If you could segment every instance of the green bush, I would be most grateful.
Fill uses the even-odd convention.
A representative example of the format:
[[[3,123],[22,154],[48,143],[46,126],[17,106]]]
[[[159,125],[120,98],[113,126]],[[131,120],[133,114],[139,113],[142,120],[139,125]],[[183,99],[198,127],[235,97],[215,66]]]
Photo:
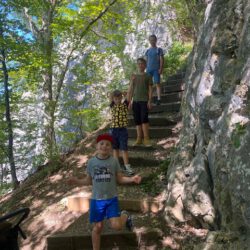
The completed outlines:
[[[192,49],[193,45],[192,43],[188,43],[174,42],[172,46],[168,52],[164,57],[164,63],[163,78],[166,79],[171,75],[175,74],[178,69],[183,68],[186,66],[187,58]]]
[[[5,194],[9,192],[9,191],[13,189],[13,187],[12,183],[1,183],[0,186],[0,196]]]

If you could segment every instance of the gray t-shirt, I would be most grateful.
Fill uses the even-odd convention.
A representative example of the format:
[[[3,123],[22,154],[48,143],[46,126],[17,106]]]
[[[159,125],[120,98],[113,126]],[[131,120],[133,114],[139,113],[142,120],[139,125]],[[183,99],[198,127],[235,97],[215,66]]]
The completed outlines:
[[[95,156],[88,161],[87,168],[87,173],[91,176],[92,180],[92,199],[102,200],[105,199],[109,199],[117,196],[117,187],[116,176],[117,172],[121,171],[119,161],[112,156],[111,156],[106,159],[100,159]]]

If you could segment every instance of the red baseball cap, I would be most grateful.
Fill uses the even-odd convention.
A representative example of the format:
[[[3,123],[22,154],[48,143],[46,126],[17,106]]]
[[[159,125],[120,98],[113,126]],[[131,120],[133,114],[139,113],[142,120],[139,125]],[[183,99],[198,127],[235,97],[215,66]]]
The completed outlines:
[[[98,136],[96,140],[97,144],[99,141],[106,140],[107,140],[111,142],[112,143],[113,143],[113,139],[111,135],[109,134],[102,134]]]

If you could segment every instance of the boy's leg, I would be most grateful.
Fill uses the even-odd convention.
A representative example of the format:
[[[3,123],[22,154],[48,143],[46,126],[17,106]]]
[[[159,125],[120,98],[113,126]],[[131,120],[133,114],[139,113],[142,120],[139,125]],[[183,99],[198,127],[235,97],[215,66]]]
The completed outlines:
[[[143,137],[142,125],[136,125],[137,138],[135,143],[133,144],[136,145],[141,145],[142,143],[142,135]]]
[[[129,176],[131,176],[135,174],[134,170],[132,169],[130,164],[129,163],[128,151],[126,150],[122,150],[123,162],[124,160],[125,173]]]
[[[155,70],[153,74],[153,81],[156,86],[157,99],[156,104],[159,105],[160,105],[161,93],[160,79],[160,75],[158,71],[159,70]]]
[[[151,146],[149,139],[149,127],[148,110],[147,104],[146,102],[142,104],[141,109],[141,118],[142,126],[143,138],[144,138],[143,142],[144,146]]]
[[[144,138],[143,142],[144,146],[149,147],[153,146],[152,145],[150,141],[149,134],[149,123],[143,123],[142,125],[144,136]]]
[[[90,215],[90,223],[93,224],[92,235],[92,241],[93,249],[96,250],[100,250],[101,234],[103,227],[103,221],[105,217],[105,209],[106,205],[105,201],[91,199],[90,204],[90,211],[89,209]]]
[[[156,83],[157,97],[159,101],[161,98],[161,87],[159,82],[157,85]]]
[[[143,123],[142,126],[143,133],[144,137],[144,139],[147,138],[149,139],[149,123]]]
[[[124,165],[128,165],[129,164],[129,160],[128,151],[126,150],[122,150],[122,154]]]
[[[124,228],[126,225],[126,228],[130,231],[132,231],[133,227],[133,224],[131,216],[127,211],[123,210],[121,213],[121,216],[119,217],[114,218],[110,218],[110,223],[112,228],[116,230],[120,230]]]
[[[136,125],[137,137],[136,141],[134,145],[138,145],[142,144],[142,133],[141,118],[140,103],[138,102],[133,102],[133,106],[132,107],[133,111],[134,121]]]
[[[101,238],[101,234],[103,227],[103,222],[96,222],[98,223],[94,223],[92,231],[92,242],[93,250],[100,250]]]
[[[114,217],[109,219],[111,228],[117,230],[122,230],[124,228],[128,218],[128,215],[126,214],[121,214],[121,216],[119,217]]]
[[[119,131],[118,132],[117,128],[113,128],[110,130],[111,132],[112,137],[113,141],[113,145],[112,143],[113,149],[113,157],[118,159],[119,157],[119,144],[118,137],[119,139],[118,135]]]
[[[113,157],[119,159],[119,150],[117,149],[113,149]]]
[[[123,151],[122,152],[122,156],[124,164],[124,165],[128,165],[129,164],[128,149],[128,132],[127,128],[121,128],[119,132],[119,150]]]

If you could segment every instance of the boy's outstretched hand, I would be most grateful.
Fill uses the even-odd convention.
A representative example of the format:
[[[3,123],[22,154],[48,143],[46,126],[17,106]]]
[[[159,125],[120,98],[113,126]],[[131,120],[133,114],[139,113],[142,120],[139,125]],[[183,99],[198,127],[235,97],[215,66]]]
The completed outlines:
[[[136,176],[130,177],[132,178],[134,183],[139,184],[141,183],[142,177],[138,175],[134,175]]]

